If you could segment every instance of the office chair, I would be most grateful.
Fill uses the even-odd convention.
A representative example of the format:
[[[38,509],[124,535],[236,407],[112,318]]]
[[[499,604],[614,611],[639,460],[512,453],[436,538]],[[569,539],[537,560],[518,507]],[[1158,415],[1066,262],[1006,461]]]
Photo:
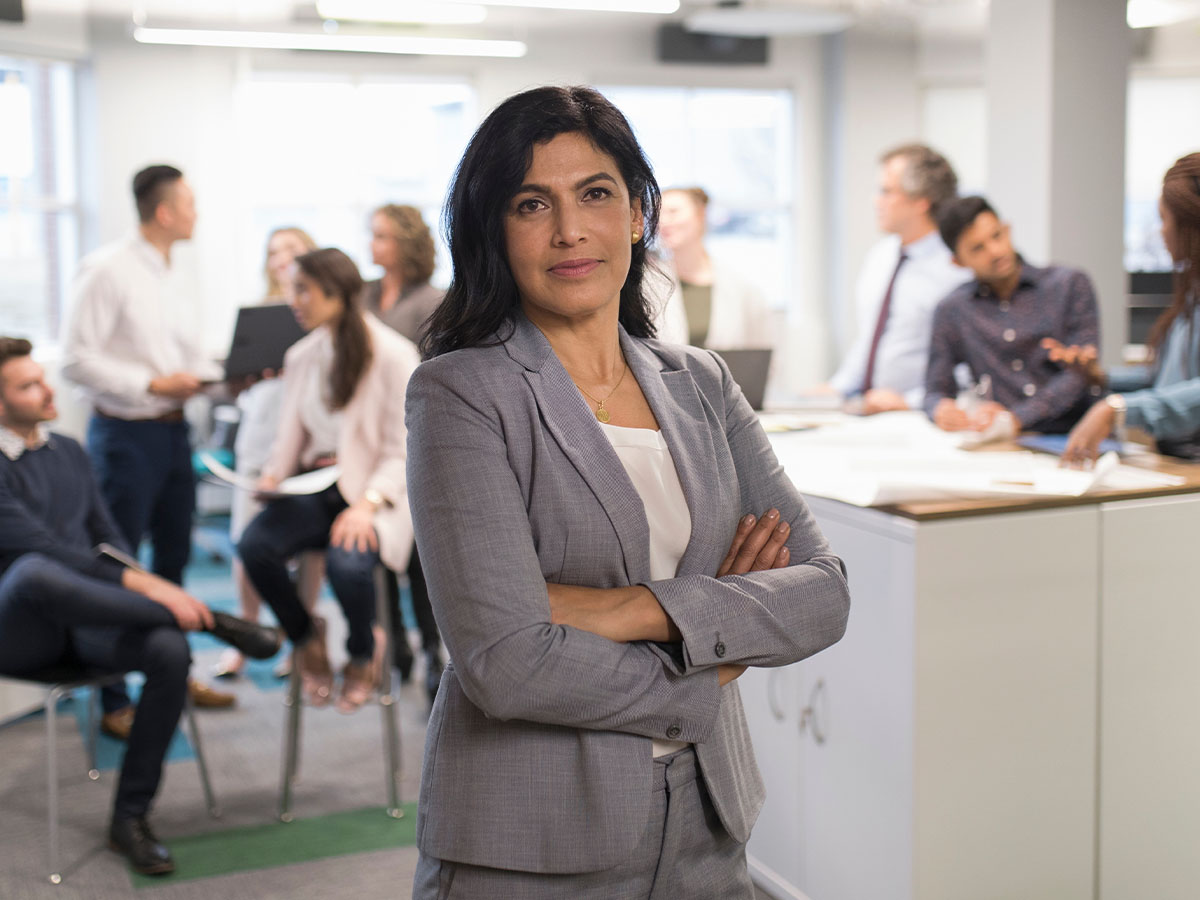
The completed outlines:
[[[85,741],[88,763],[88,778],[93,781],[99,780],[96,757],[100,716],[99,703],[99,688],[123,679],[127,673],[101,670],[63,664],[21,675],[4,675],[8,679],[45,685],[48,689],[43,706],[46,722],[47,750],[49,856],[49,881],[56,885],[62,882],[58,820],[57,713],[58,700],[83,688],[91,688],[89,700]],[[190,697],[185,703],[185,715],[195,755],[207,810],[215,818],[220,815],[212,790]]]
[[[385,776],[387,795],[387,816],[398,819],[404,816],[400,798],[399,781],[401,773],[401,743],[392,672],[392,633],[391,610],[385,587],[386,570],[380,565],[375,572],[377,610],[377,620],[383,629],[386,644],[377,700],[381,711],[385,762]],[[301,712],[303,708],[300,667],[296,649],[292,649],[292,665],[284,704],[287,709],[285,725],[281,787],[278,818],[283,822],[292,822],[294,817],[291,811],[292,793],[299,766]]]

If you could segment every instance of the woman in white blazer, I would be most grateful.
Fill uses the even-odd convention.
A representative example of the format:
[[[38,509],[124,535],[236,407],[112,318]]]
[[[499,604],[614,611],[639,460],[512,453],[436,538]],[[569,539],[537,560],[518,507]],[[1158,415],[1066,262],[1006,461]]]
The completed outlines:
[[[708,195],[701,187],[671,188],[663,192],[659,232],[661,244],[670,256],[664,263],[670,276],[669,295],[660,318],[659,336],[665,339],[715,349],[764,348],[773,346],[770,315],[763,293],[735,269],[709,255],[704,243],[707,227]]]
[[[783,666],[836,642],[845,627],[849,601],[844,571],[778,463],[753,412],[715,353],[653,340],[652,305],[642,284],[660,200],[652,173],[623,115],[591,88],[546,87],[510,97],[488,116],[469,144],[445,207],[454,280],[422,343],[427,356],[409,387],[409,481],[416,535],[435,613],[451,656],[428,725],[417,828],[419,852],[413,895],[417,900],[674,898],[748,900],[753,897],[744,843],[764,798],[735,681],[748,665]]]
[[[349,662],[345,668],[338,708],[351,712],[369,698],[381,660],[375,650],[375,567],[380,560],[395,571],[405,568],[412,538],[405,477],[404,391],[409,377],[419,361],[415,345],[361,310],[362,279],[352,261],[342,251],[327,247],[296,258],[292,307],[301,325],[311,332],[286,352],[284,368],[285,392],[278,433],[258,487],[266,495],[291,474],[337,463],[340,473],[336,483],[318,494],[275,499],[248,525],[238,546],[247,575],[298,649],[305,693],[318,706],[330,700],[333,680],[321,628],[304,607],[287,572],[287,560],[304,550],[326,548],[326,576],[347,618]]]

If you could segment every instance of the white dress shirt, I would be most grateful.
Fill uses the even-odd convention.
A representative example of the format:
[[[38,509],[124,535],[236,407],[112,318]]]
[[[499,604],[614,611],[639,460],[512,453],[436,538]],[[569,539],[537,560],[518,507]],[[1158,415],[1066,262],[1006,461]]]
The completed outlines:
[[[612,445],[643,503],[649,531],[649,555],[651,580],[673,579],[691,536],[690,512],[668,447],[660,432],[655,430],[614,426],[601,423],[601,429]],[[652,739],[653,757],[661,757],[688,746],[687,742]]]
[[[82,260],[73,285],[73,307],[64,356],[63,375],[85,389],[98,412],[125,419],[152,419],[181,408],[180,400],[152,395],[148,390],[152,378],[187,371],[206,381],[224,379],[220,365],[205,359],[198,339],[183,328],[172,314],[169,266],[160,251],[138,234],[99,249]]]
[[[910,408],[920,409],[923,398],[934,308],[951,290],[973,277],[971,270],[956,266],[938,231],[934,231],[902,248],[907,258],[896,277],[889,315],[877,350],[872,387],[891,389],[903,395]],[[890,235],[875,245],[867,255],[856,286],[857,336],[830,383],[843,395],[854,395],[862,390],[871,343],[886,290],[898,263],[901,246],[898,236]]]

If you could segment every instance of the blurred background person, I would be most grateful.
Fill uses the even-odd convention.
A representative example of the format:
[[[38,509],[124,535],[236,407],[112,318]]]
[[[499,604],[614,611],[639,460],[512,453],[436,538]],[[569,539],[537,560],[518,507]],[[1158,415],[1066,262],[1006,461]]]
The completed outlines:
[[[957,193],[957,176],[947,160],[931,147],[910,143],[888,151],[880,158],[879,189],[875,203],[878,227],[887,235],[869,251],[856,284],[857,335],[837,372],[819,392],[832,392],[853,400],[856,411],[866,414],[922,407],[934,308],[950,291],[972,277],[971,271],[955,265],[937,230],[936,215]]]
[[[673,278],[671,292],[663,317],[663,339],[672,339],[698,346],[723,349],[772,346],[770,315],[762,292],[726,263],[714,260],[705,246],[709,197],[701,187],[681,187],[663,191],[659,232],[660,246],[670,254],[664,262]]]
[[[371,249],[373,262],[383,269],[383,277],[365,284],[364,307],[416,345],[424,336],[427,320],[443,299],[444,292],[429,283],[435,268],[435,247],[432,235],[417,208],[409,205],[387,204],[375,210],[371,218]],[[407,571],[413,611],[420,634],[425,660],[425,683],[431,702],[441,678],[440,636],[433,614],[419,557],[414,543]],[[414,660],[407,638],[399,601],[399,591],[396,573],[389,571],[387,581],[395,631],[393,649],[394,661],[404,681],[409,680]]]
[[[234,448],[236,470],[240,474],[256,478],[266,464],[278,426],[284,391],[282,379],[265,377],[237,395],[237,404],[240,414]],[[311,236],[301,228],[288,226],[274,229],[268,237],[264,267],[266,293],[261,301],[263,305],[289,303],[292,289],[291,268],[295,257],[318,248]],[[261,511],[261,503],[245,490],[234,490],[230,518],[230,538],[235,548],[247,523]],[[241,560],[235,555],[232,568],[242,618],[257,622],[261,607],[261,599],[246,576]],[[323,574],[323,557],[313,553],[300,569],[300,594],[309,611],[314,609]],[[245,660],[237,650],[231,649],[223,654],[214,671],[216,677],[235,677],[243,671]],[[287,675],[291,661],[286,659],[277,666],[277,675]]]
[[[73,286],[73,301],[62,366],[63,377],[83,388],[94,410],[87,429],[87,447],[105,503],[131,550],[136,554],[144,536],[151,539],[153,573],[180,585],[190,556],[195,484],[189,431],[183,405],[209,382],[224,380],[223,369],[205,356],[201,343],[172,317],[171,251],[175,243],[191,239],[197,218],[195,196],[180,168],[158,163],[136,172],[131,185],[139,222],[136,232],[97,250],[81,261]],[[135,713],[127,692],[110,686],[102,691],[102,729],[116,739],[128,738]],[[221,707],[233,705],[235,698],[192,681],[190,688],[196,706]]]
[[[1150,368],[1110,373],[1105,380],[1112,393],[1094,404],[1071,432],[1062,459],[1069,465],[1085,465],[1097,457],[1101,442],[1111,434],[1120,435],[1128,425],[1147,431],[1155,440],[1160,452],[1200,460],[1200,249],[1200,151],[1180,158],[1165,174],[1159,204],[1162,237],[1175,265],[1173,301],[1154,325],[1149,340],[1154,359]],[[1052,353],[1073,361],[1097,375],[1095,346],[1051,347]]]
[[[277,436],[258,486],[267,495],[287,476],[337,463],[338,481],[319,493],[272,499],[246,528],[238,547],[248,578],[275,613],[296,650],[309,703],[322,706],[331,699],[333,676],[325,645],[323,624],[305,608],[287,571],[288,560],[304,550],[324,550],[328,580],[347,620],[349,661],[344,670],[338,708],[349,713],[368,700],[381,674],[383,637],[373,630],[376,613],[375,568],[380,562],[396,570],[405,569],[413,537],[406,489],[404,395],[407,383],[420,358],[413,344],[361,310],[362,280],[353,262],[341,250],[325,248],[296,257],[292,307],[302,327],[312,332],[289,349],[285,357],[285,396]]]

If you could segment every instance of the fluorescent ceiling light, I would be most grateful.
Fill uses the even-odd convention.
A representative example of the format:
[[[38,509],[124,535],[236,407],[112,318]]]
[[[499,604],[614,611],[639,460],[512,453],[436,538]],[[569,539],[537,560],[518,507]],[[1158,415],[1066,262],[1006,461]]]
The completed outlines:
[[[518,41],[445,38],[419,36],[359,35],[289,32],[273,32],[135,27],[133,33],[134,39],[142,43],[176,45],[263,49],[302,50],[457,56],[524,57],[527,47]]]
[[[489,6],[521,7],[532,8],[558,9],[582,11],[670,14],[679,9],[679,0],[470,0]],[[445,0],[454,3],[466,2],[466,0]]]
[[[820,9],[745,7],[713,7],[693,13],[683,21],[686,31],[743,37],[781,36],[836,33],[846,29],[854,23],[854,16],[850,13],[829,9]]]
[[[475,24],[483,21],[487,14],[486,8],[476,3],[442,2],[435,0],[318,0],[316,7],[318,16],[327,19],[389,23],[450,24]]]
[[[1200,17],[1200,4],[1194,0],[1129,0],[1127,7],[1127,25],[1132,28],[1156,27],[1169,25]]]

